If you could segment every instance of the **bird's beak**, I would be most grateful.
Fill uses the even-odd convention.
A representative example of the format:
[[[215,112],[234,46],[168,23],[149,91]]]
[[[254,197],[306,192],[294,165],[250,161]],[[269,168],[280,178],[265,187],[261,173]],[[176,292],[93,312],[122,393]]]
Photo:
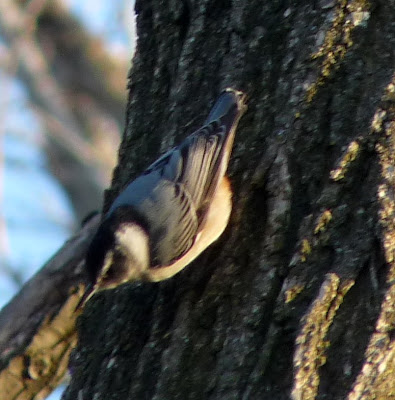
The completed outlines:
[[[81,310],[89,300],[95,293],[97,289],[95,285],[88,284],[85,291],[77,305],[74,311],[75,312],[77,312]]]

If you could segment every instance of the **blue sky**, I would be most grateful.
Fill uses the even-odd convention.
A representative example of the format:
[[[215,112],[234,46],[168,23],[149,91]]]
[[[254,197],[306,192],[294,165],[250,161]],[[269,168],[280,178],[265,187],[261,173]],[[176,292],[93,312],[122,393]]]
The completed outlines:
[[[66,196],[57,181],[48,173],[44,154],[41,150],[42,139],[40,126],[37,120],[29,110],[24,89],[18,82],[0,74],[0,86],[7,89],[7,94],[0,102],[0,107],[7,112],[2,112],[2,123],[1,149],[3,156],[2,186],[1,205],[1,218],[5,223],[4,231],[0,237],[2,250],[0,272],[0,306],[4,305],[15,292],[19,290],[18,282],[9,275],[10,268],[20,278],[25,281],[57,250],[70,234],[73,223],[73,217],[70,205]]]

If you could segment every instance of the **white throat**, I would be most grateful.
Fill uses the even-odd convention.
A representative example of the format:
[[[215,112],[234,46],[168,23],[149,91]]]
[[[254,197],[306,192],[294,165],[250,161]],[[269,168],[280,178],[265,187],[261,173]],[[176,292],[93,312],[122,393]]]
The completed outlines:
[[[137,268],[146,269],[149,267],[150,260],[149,259],[149,240],[145,231],[139,226],[133,223],[126,223],[121,225],[115,234],[116,245],[127,258],[129,260],[133,262]]]

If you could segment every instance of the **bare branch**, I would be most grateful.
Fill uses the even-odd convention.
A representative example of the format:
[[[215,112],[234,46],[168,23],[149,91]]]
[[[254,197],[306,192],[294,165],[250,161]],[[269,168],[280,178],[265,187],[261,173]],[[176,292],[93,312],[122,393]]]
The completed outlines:
[[[109,184],[112,169],[115,164],[115,156],[119,141],[121,127],[123,123],[126,97],[125,84],[127,65],[127,58],[115,60],[105,50],[103,44],[99,40],[88,35],[80,25],[59,2],[29,2],[6,0],[0,4],[0,29],[8,47],[7,56],[2,56],[2,64],[12,69],[16,66],[16,74],[25,83],[34,108],[42,119],[48,135],[46,150],[48,154],[52,171],[68,192],[80,220],[92,209],[100,207],[102,190]]]
[[[68,241],[59,251],[22,289],[0,312],[0,399],[10,399],[43,398],[55,388],[63,378],[67,368],[69,355],[76,342],[75,322],[77,316],[74,312],[75,307],[79,300],[83,284],[83,258],[88,244],[100,218],[96,216],[85,224],[81,231]]]

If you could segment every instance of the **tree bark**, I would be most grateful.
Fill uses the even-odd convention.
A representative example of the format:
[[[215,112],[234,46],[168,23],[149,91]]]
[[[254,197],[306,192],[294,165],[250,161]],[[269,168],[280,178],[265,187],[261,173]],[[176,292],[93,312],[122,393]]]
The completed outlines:
[[[71,364],[72,380],[63,399],[386,399],[395,397],[394,365],[395,231],[394,215],[395,109],[395,44],[395,1],[348,1],[288,2],[184,0],[180,1],[138,0],[136,4],[139,42],[130,80],[130,92],[126,127],[111,190],[106,193],[105,210],[122,187],[164,151],[201,125],[219,91],[228,86],[245,91],[249,97],[249,110],[240,122],[229,170],[234,193],[232,218],[224,235],[200,257],[177,276],[159,284],[128,285],[96,295],[88,304],[79,324],[79,343]]]

